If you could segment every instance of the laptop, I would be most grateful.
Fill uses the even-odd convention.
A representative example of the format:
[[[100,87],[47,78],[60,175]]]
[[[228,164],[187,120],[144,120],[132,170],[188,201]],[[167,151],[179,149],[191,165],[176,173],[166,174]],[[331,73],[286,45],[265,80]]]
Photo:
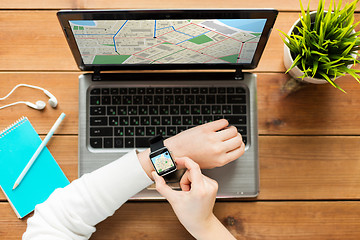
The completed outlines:
[[[64,10],[57,13],[63,31],[79,69],[88,72],[79,76],[79,176],[94,170],[116,160],[134,148],[141,150],[149,147],[148,138],[160,134],[165,138],[170,137],[189,128],[219,119],[226,118],[242,134],[246,149],[244,154],[238,159],[222,167],[203,171],[204,174],[214,179],[219,183],[218,198],[240,198],[257,197],[259,190],[258,136],[257,120],[256,75],[242,70],[254,69],[258,64],[277,16],[277,9],[190,9],[188,10]],[[158,199],[162,198],[152,185],[134,196],[133,199]],[[167,179],[168,184],[176,189],[183,171],[178,171]]]

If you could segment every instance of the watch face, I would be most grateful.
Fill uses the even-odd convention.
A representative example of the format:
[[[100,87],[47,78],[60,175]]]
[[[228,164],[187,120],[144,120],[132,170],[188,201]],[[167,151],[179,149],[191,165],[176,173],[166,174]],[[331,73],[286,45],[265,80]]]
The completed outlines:
[[[176,170],[176,166],[174,161],[171,156],[170,153],[167,148],[164,148],[150,154],[150,158],[153,165],[156,171],[160,176],[165,175]]]

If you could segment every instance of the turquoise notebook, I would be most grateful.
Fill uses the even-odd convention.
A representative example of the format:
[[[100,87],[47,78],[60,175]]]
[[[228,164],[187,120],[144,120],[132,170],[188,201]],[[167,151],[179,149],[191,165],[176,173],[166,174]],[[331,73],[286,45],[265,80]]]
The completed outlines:
[[[0,133],[0,186],[14,210],[18,218],[22,218],[34,210],[36,205],[45,201],[56,188],[62,188],[70,183],[55,160],[47,148],[44,148],[27,173],[18,187],[14,191],[12,188],[17,178],[33,155],[42,141],[37,133],[27,118],[23,117]]]

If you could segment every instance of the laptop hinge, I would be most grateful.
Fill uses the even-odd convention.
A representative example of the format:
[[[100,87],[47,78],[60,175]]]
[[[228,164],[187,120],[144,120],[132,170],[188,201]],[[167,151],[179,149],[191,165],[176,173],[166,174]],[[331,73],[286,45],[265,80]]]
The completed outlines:
[[[238,68],[237,67],[235,74],[235,80],[243,80],[244,78],[244,72],[243,74],[242,69]]]
[[[101,79],[100,72],[100,68],[95,67],[94,70],[94,72],[92,76],[92,80],[95,81],[100,81]]]

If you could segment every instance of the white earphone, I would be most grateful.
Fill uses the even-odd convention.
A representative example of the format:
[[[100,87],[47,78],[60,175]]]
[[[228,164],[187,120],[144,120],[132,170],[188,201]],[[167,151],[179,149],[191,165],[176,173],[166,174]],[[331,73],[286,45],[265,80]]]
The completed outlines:
[[[49,104],[54,108],[56,107],[58,103],[56,97],[53,95],[47,90],[40,87],[26,84],[17,84],[5,97],[1,98],[0,99],[0,100],[4,100],[14,92],[16,88],[23,86],[41,90],[49,97]],[[1,109],[12,106],[18,104],[25,104],[30,107],[39,110],[41,110],[45,108],[46,104],[44,101],[38,100],[35,104],[27,101],[20,101],[13,103],[0,107],[0,109]]]

